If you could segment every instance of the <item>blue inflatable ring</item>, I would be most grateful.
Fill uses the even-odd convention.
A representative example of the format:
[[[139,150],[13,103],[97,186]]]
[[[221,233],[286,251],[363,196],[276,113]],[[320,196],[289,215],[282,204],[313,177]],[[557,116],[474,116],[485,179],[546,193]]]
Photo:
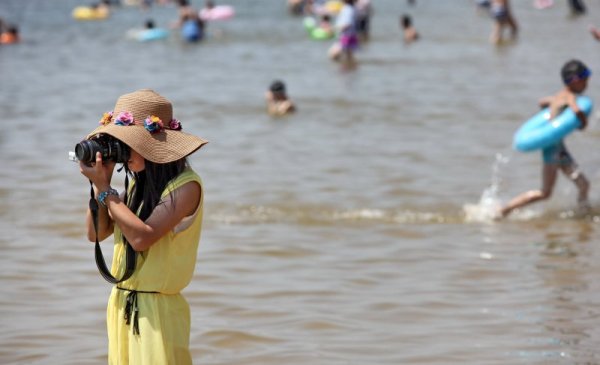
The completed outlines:
[[[545,108],[526,121],[517,131],[514,136],[513,143],[513,148],[524,152],[542,149],[557,143],[580,126],[580,122],[574,112],[569,108],[566,109],[551,121],[548,120],[550,113],[549,108]],[[578,96],[576,101],[579,108],[586,116],[590,115],[593,105],[591,98],[584,96]]]
[[[147,29],[143,30],[138,33],[137,38],[138,40],[143,42],[148,41],[163,39],[168,37],[169,33],[167,30],[159,28],[153,28],[151,29]]]

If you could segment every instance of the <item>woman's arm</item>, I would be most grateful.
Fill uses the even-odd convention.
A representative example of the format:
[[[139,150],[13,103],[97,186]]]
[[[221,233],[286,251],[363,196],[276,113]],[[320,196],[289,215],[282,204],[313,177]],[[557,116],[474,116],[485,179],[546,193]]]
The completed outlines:
[[[538,101],[538,104],[540,108],[545,108],[550,106],[554,97],[555,96],[547,96],[542,98]]]
[[[108,213],[108,210],[100,204],[98,204],[98,220],[97,237],[98,241],[102,241],[112,235],[114,230],[114,226],[113,222]],[[96,230],[95,230],[91,211],[88,206],[86,215],[87,237],[90,242],[95,242],[96,238]]]
[[[101,154],[98,151],[96,158],[96,163],[88,165],[80,161],[80,172],[92,182],[94,191],[94,196],[97,197],[99,192],[107,190],[111,180],[115,164],[113,163],[102,164]],[[114,227],[113,222],[108,212],[107,208],[98,203],[98,220],[97,235],[98,241],[102,241],[113,234]],[[93,222],[91,210],[88,205],[86,216],[87,237],[90,242],[95,242],[96,238],[96,230]],[[106,190],[99,190],[98,185],[106,186]]]
[[[192,215],[196,211],[201,198],[201,188],[199,184],[195,182],[188,182],[174,191],[173,194],[169,194],[159,203],[145,222],[135,215],[122,201],[118,196],[110,195],[104,200],[114,221],[120,228],[124,235],[135,251],[141,252],[146,250],[181,222],[184,217]]]
[[[175,227],[184,217],[191,215],[196,211],[201,198],[201,188],[199,184],[194,182],[189,182],[180,187],[166,197],[158,204],[145,222],[135,215],[126,205],[118,195],[107,195],[104,201],[106,207],[100,207],[98,211],[104,211],[102,217],[102,233],[98,236],[105,238],[112,233],[113,224],[117,224],[125,237],[136,251],[144,251]],[[93,165],[80,164],[81,173],[91,180],[98,194],[109,190],[115,163],[111,162],[103,164],[101,155],[98,151],[96,161]],[[95,238],[90,212],[88,220],[88,238]]]
[[[575,114],[580,121],[580,125],[579,129],[583,130],[584,129],[586,128],[587,124],[587,117],[583,111],[581,110],[577,104],[576,100],[576,96],[574,94],[570,94],[568,98],[568,105]]]

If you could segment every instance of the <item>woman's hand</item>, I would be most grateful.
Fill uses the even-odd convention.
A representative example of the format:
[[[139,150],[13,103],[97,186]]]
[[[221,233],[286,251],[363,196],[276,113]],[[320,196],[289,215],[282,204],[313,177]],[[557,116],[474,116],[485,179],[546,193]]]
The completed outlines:
[[[111,161],[107,161],[107,162],[103,164],[101,152],[96,152],[96,162],[89,165],[85,164],[84,162],[80,162],[80,172],[85,176],[93,183],[97,190],[101,192],[107,190],[110,186],[111,181],[115,165],[115,163]]]

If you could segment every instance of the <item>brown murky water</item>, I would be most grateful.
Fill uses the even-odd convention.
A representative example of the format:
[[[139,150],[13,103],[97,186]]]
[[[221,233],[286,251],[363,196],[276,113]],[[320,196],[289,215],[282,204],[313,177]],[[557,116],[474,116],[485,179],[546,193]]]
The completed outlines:
[[[569,136],[568,146],[592,182],[592,216],[574,217],[575,189],[562,177],[550,201],[533,206],[500,223],[486,220],[482,194],[499,201],[539,184],[539,155],[510,152],[511,133],[535,111],[537,99],[560,88],[559,69],[568,58],[582,58],[594,72],[587,95],[599,98],[600,46],[586,31],[589,24],[600,25],[600,4],[588,0],[589,15],[571,18],[563,2],[545,11],[534,10],[530,1],[513,1],[522,32],[518,42],[493,48],[487,41],[492,21],[476,11],[472,1],[418,1],[414,8],[399,0],[374,0],[373,40],[358,53],[359,68],[346,72],[325,58],[329,44],[307,40],[299,19],[289,16],[280,0],[230,0],[238,12],[232,21],[209,25],[210,38],[201,45],[187,46],[176,38],[144,45],[124,38],[128,29],[140,26],[148,16],[166,27],[175,17],[175,8],[155,8],[146,14],[125,6],[104,22],[74,22],[69,14],[78,1],[0,0],[0,18],[20,23],[23,44],[0,48],[0,110],[2,114],[0,192],[0,362],[4,364],[106,364],[105,306],[110,288],[96,272],[91,244],[85,242],[83,220],[89,187],[66,155],[122,93],[149,86],[171,99],[183,127],[212,141],[190,160],[206,183],[205,223],[194,280],[184,292],[192,308],[191,348],[196,364],[600,364],[600,280],[600,208],[597,191],[600,184],[598,114],[594,114],[586,131]],[[279,121],[265,116],[263,93],[273,78],[284,78],[300,112]],[[406,48],[401,42],[397,16],[410,12],[423,40]]]

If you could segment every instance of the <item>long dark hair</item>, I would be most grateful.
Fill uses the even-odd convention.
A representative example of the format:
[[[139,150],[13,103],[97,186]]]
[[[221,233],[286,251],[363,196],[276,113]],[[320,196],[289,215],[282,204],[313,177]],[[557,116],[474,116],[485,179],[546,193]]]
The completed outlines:
[[[160,164],[145,160],[145,169],[137,173],[132,172],[125,166],[127,177],[131,176],[136,181],[131,194],[128,191],[128,183],[126,177],[126,205],[144,222],[160,202],[162,193],[169,182],[179,175],[189,166],[186,158],[181,159],[173,162]]]

